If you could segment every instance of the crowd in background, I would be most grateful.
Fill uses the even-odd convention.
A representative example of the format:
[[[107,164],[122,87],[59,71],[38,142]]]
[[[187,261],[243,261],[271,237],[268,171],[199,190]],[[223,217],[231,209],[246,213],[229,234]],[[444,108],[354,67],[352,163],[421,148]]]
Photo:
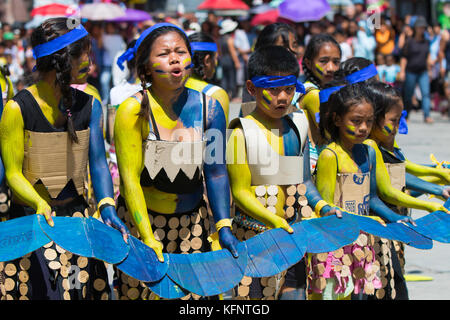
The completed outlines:
[[[326,33],[334,36],[342,48],[342,61],[352,57],[363,57],[374,61],[379,72],[380,80],[390,83],[404,91],[411,99],[405,102],[407,110],[422,108],[425,114],[430,110],[439,111],[446,117],[449,109],[450,91],[449,77],[450,63],[449,49],[450,45],[449,30],[444,29],[439,25],[430,25],[423,17],[413,16],[399,17],[382,14],[375,28],[369,23],[368,16],[363,6],[356,5],[334,14],[332,21],[325,17],[319,21],[300,23],[291,23],[298,34],[293,49],[300,63],[305,49],[311,36],[321,33]],[[189,34],[200,31],[210,34],[215,39],[219,49],[219,63],[214,81],[228,92],[231,102],[241,102],[246,77],[246,64],[259,33],[264,26],[252,26],[250,17],[222,17],[210,12],[204,21],[200,21],[192,14],[173,17],[155,13],[153,20],[142,23],[121,23],[82,21],[92,37],[92,65],[88,81],[98,89],[104,105],[108,104],[110,89],[122,81],[126,75],[114,64],[117,57],[125,50],[128,43],[137,38],[140,32],[154,23],[165,21],[177,24]],[[10,25],[3,23],[0,30],[0,65],[7,68],[16,93],[32,81],[34,61],[29,39],[32,30],[20,29],[13,29]],[[432,123],[432,118],[426,116],[424,121]],[[406,67],[400,67],[403,56]]]

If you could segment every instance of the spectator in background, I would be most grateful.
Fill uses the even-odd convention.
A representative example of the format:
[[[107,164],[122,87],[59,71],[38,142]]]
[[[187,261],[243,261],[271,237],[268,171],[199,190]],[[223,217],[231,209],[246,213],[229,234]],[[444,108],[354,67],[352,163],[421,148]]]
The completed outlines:
[[[220,32],[219,44],[221,56],[219,60],[222,70],[221,87],[229,94],[230,100],[237,101],[237,91],[236,78],[237,72],[241,67],[234,41],[235,30],[239,27],[237,22],[230,19],[226,19],[222,21],[220,28]]]
[[[102,34],[103,52],[103,62],[102,69],[100,74],[101,96],[103,104],[105,105],[108,103],[111,86],[112,74],[112,64],[117,54],[121,51],[125,49],[126,45],[122,37],[119,33],[114,23],[106,23],[105,29],[105,33]]]
[[[100,82],[100,75],[102,71],[103,61],[103,56],[104,50],[103,46],[102,31],[101,25],[99,23],[95,23],[90,27],[91,43],[91,62],[92,60],[91,69],[89,75],[88,82],[92,84],[100,91],[101,87]]]
[[[352,47],[348,44],[346,34],[340,29],[339,29],[335,31],[333,35],[336,40],[339,44],[342,52],[341,61],[342,62],[352,57],[353,57],[353,51]]]
[[[368,27],[366,21],[360,20],[358,24],[359,29],[356,34],[357,36],[353,40],[353,45],[354,57],[361,57],[373,61],[375,60],[376,41],[374,36]]]
[[[376,29],[375,34],[376,43],[377,43],[376,51],[384,55],[392,54],[395,48],[395,32],[393,28],[383,16],[380,22],[381,22],[380,27]]]
[[[391,85],[398,87],[398,82],[397,78],[400,71],[400,66],[395,59],[394,54],[390,54],[385,57],[385,61],[386,63],[383,72],[382,77],[379,79]]]
[[[247,64],[251,50],[250,42],[246,32],[242,26],[244,21],[240,21],[238,27],[235,31],[234,40],[234,45],[238,54],[239,64],[240,64],[240,68],[236,70],[236,84],[238,88],[237,96],[242,96],[241,92],[244,87],[246,78],[246,74]]]
[[[418,84],[421,92],[421,106],[424,116],[425,123],[434,123],[430,115],[430,83],[428,71],[430,70],[431,62],[429,42],[425,37],[425,31],[428,25],[426,19],[422,16],[420,16],[415,19],[413,36],[407,39],[402,50],[401,66],[401,70],[399,74],[399,80],[404,82],[404,99],[405,109],[409,112],[412,107],[412,99],[416,85]]]
[[[385,62],[385,57],[383,54],[379,53],[376,56],[375,64],[377,69],[380,81],[383,81],[383,77],[385,68],[386,67]]]

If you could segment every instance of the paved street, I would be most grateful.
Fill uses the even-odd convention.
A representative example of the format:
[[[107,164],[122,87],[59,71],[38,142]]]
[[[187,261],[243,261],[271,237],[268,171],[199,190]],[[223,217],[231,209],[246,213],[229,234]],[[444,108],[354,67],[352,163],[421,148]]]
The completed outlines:
[[[408,286],[410,299],[415,300],[450,300],[450,244],[446,244],[435,242],[432,250],[419,250],[411,247],[407,247],[406,252],[406,272],[412,275],[430,277],[434,280],[428,281],[408,281]],[[422,114],[413,112],[410,116],[408,135],[399,135],[397,140],[407,158],[412,161],[418,163],[430,163],[430,153],[434,154],[438,160],[450,160],[450,120],[447,118],[441,118],[440,114],[433,112],[432,116],[436,123],[431,125],[423,123]],[[230,120],[238,115],[239,104],[230,104]],[[425,212],[413,209],[412,216],[416,219],[427,213]],[[429,201],[439,201],[434,198]],[[422,196],[422,200],[428,197]]]
[[[435,242],[432,250],[419,250],[414,248],[408,247],[406,251],[406,273],[423,276],[434,278],[432,281],[408,282],[409,295],[411,300],[450,300],[450,244],[446,244]],[[446,160],[450,160],[450,121],[446,118],[441,118],[439,113],[431,113],[435,123],[431,125],[423,123],[422,113],[412,113],[410,118],[408,135],[399,135],[397,141],[402,148],[406,157],[410,160],[417,163],[430,163],[429,154],[433,153],[439,161]],[[413,210],[412,214],[413,218],[418,218],[427,213],[417,210]],[[429,197],[422,196],[422,200]],[[440,201],[433,198],[431,201]]]

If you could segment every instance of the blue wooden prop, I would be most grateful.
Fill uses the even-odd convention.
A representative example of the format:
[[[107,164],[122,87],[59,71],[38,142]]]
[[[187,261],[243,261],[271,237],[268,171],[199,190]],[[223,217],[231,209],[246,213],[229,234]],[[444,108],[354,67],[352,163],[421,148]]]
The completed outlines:
[[[40,248],[51,241],[41,229],[38,220],[38,215],[32,215],[21,218],[14,219],[0,223],[0,260],[1,262],[13,260],[21,257]]]
[[[265,277],[272,276],[281,272],[301,260],[305,253],[307,248],[307,233],[297,224],[292,225],[292,227],[297,226],[297,228],[292,235],[280,228],[268,230],[240,243],[239,247],[246,245],[248,254],[248,261],[245,273],[246,276],[255,277]]]
[[[128,244],[123,239],[121,232],[108,226],[99,220],[89,217],[87,223],[87,230],[90,242],[93,252],[93,257],[111,264],[117,264],[124,260],[128,255],[130,248]]]
[[[213,296],[227,291],[231,289],[243,278],[245,269],[247,265],[247,247],[244,242],[238,248],[238,258],[234,258],[228,250],[226,249],[201,253],[183,254],[169,254],[170,260],[169,268],[167,274],[171,279],[185,289],[202,296]]]
[[[178,299],[186,296],[189,292],[177,285],[174,281],[170,279],[168,275],[165,275],[162,279],[156,282],[149,282],[145,284],[150,288],[150,290],[160,297],[167,299]]]
[[[330,252],[352,243],[358,238],[360,230],[358,223],[348,217],[348,215],[343,214],[342,219],[334,215],[316,219],[312,219],[301,222],[304,229],[307,230],[308,241],[307,252],[310,253],[315,253]]]
[[[401,223],[387,223],[385,226],[378,222],[370,218],[358,215],[343,213],[344,216],[347,216],[357,222],[359,226],[360,230],[382,238],[393,240],[401,241],[411,246],[421,249],[432,249],[432,241],[427,237],[413,230],[411,225],[408,224],[408,226]]]
[[[164,253],[164,262],[159,262],[154,250],[149,247],[133,236],[130,236],[128,241],[130,249],[127,258],[116,266],[122,271],[135,279],[145,282],[152,282],[161,280],[165,275],[169,267],[169,256]]]
[[[49,226],[44,216],[38,215],[40,225],[44,233],[59,246],[68,251],[81,256],[100,259],[108,263],[115,264],[120,262],[125,259],[129,251],[129,247],[123,240],[120,232],[112,228],[93,218],[67,217],[53,217],[54,227]]]

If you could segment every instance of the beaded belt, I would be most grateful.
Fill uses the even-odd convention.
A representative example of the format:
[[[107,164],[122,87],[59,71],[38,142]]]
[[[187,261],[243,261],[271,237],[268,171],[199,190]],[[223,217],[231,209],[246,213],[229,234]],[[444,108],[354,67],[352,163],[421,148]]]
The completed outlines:
[[[265,231],[269,229],[265,224],[247,215],[236,212],[235,216],[233,220],[238,226],[247,228],[256,232],[261,232]]]

